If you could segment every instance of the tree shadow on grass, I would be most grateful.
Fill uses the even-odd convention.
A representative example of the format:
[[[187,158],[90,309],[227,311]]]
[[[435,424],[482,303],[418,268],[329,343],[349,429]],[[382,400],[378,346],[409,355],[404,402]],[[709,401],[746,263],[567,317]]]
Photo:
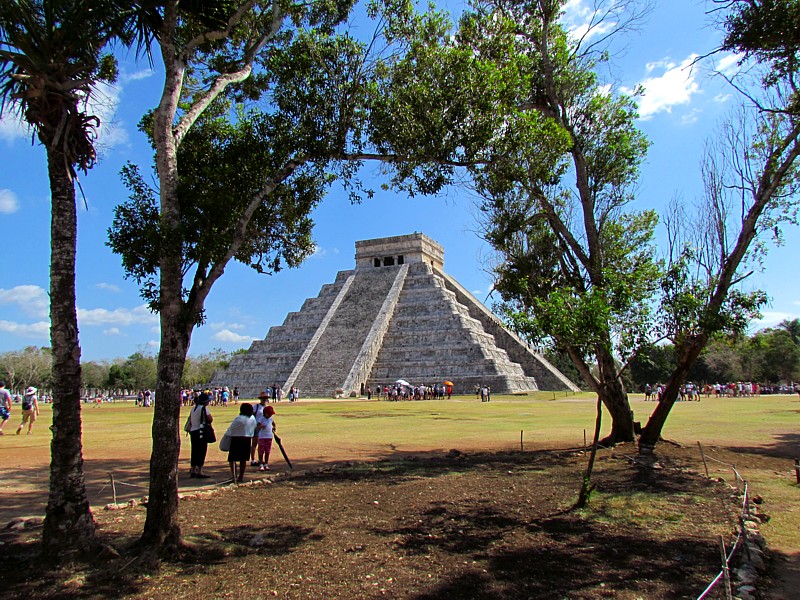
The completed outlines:
[[[774,443],[756,446],[725,446],[728,450],[742,454],[752,454],[766,456],[774,458],[780,458],[793,459],[800,458],[800,433],[781,433],[773,435]]]

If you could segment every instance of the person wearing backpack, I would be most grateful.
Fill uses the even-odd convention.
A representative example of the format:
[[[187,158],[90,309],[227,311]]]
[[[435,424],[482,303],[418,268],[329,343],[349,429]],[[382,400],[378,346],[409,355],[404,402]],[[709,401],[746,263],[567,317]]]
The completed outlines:
[[[0,435],[3,435],[3,428],[5,424],[10,418],[10,414],[12,406],[11,401],[11,396],[9,392],[5,387],[5,381],[0,380]]]
[[[32,435],[32,428],[33,424],[39,415],[39,410],[37,398],[37,389],[30,385],[26,390],[22,400],[22,421],[15,433],[19,435],[27,422],[28,424],[28,429],[27,434]]]

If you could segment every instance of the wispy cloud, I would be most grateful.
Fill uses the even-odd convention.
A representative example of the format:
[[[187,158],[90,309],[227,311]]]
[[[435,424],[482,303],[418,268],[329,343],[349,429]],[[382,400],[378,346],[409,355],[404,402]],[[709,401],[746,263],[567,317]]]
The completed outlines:
[[[115,293],[119,293],[121,291],[119,287],[115,285],[103,282],[95,284],[95,287],[102,290],[111,292]]]
[[[49,339],[50,327],[49,322],[44,321],[28,324],[24,324],[10,321],[0,320],[0,331],[22,337],[41,339]]]
[[[697,54],[692,54],[679,64],[667,59],[646,64],[646,72],[649,76],[638,83],[644,90],[643,95],[636,98],[639,106],[640,119],[646,120],[661,112],[671,113],[673,106],[689,104],[692,98],[700,89],[695,77],[695,71],[692,65],[696,58]],[[623,88],[623,92],[630,93],[634,90]]]
[[[258,339],[260,339],[251,336],[241,335],[234,332],[228,329],[223,329],[212,336],[213,340],[226,343],[231,343],[240,344],[249,343]]]
[[[137,324],[151,325],[158,322],[158,316],[150,312],[146,305],[141,305],[131,309],[125,308],[121,308],[110,310],[102,308],[90,309],[84,309],[78,308],[78,319],[81,326],[103,325],[126,326]]]
[[[682,116],[680,120],[680,125],[690,125],[696,123],[699,119],[699,117],[702,112],[700,109],[695,108],[688,113]]]
[[[105,149],[109,149],[127,143],[129,138],[127,132],[116,118],[116,114],[122,94],[122,86],[100,83],[96,87],[87,103],[86,112],[99,118],[100,124],[96,146]]]
[[[310,256],[313,258],[320,258],[324,257],[329,254],[335,255],[339,255],[339,249],[334,247],[335,248],[323,248],[319,246],[315,246],[314,253]]]
[[[12,304],[17,305],[22,312],[27,315],[36,318],[47,318],[49,315],[49,301],[47,293],[44,289],[39,286],[33,285],[22,285],[9,289],[0,289],[0,305],[5,304]]]
[[[800,314],[795,314],[787,312],[777,311],[762,311],[762,318],[754,321],[750,329],[757,330],[776,326],[783,321],[788,320],[790,321],[794,319],[800,318]]]
[[[739,62],[744,58],[744,54],[729,54],[722,57],[717,63],[715,68],[718,72],[728,76],[733,75],[739,71],[740,67]]]
[[[30,138],[31,134],[31,128],[21,118],[18,112],[12,107],[7,106],[5,111],[0,116],[0,138],[9,141],[25,138]]]
[[[104,335],[112,335],[117,336],[121,335],[121,332],[119,328],[115,327],[110,327],[112,328],[106,329],[103,332]]]
[[[146,79],[154,75],[155,71],[149,68],[141,70],[132,72],[125,72],[121,75],[120,80],[124,83]]]
[[[17,196],[12,190],[6,189],[0,189],[0,213],[10,214],[16,212],[19,208],[19,202]]]
[[[570,36],[574,40],[589,40],[594,37],[603,35],[616,27],[617,22],[610,19],[602,20],[602,15],[595,3],[589,3],[584,0],[569,0],[563,7],[564,14],[562,21]]]

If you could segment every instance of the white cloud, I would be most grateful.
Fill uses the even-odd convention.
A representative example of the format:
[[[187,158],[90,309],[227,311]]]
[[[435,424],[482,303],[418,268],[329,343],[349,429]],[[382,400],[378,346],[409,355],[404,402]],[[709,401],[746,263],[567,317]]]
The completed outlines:
[[[591,6],[583,0],[569,0],[563,7],[564,14],[562,22],[568,31],[570,36],[574,40],[588,40],[596,36],[600,36],[612,30],[617,25],[617,21],[609,20],[597,22],[597,19],[601,17],[601,13],[594,2]]]
[[[136,81],[148,78],[154,75],[155,71],[149,68],[142,70],[128,73],[128,72],[122,74],[120,80],[126,83],[132,81]]]
[[[327,249],[319,246],[315,246],[314,252],[312,253],[311,258],[320,258],[324,257],[329,254],[338,255],[339,253],[338,248],[333,248]]]
[[[682,116],[680,122],[681,125],[690,125],[696,123],[699,119],[699,115],[703,112],[699,109],[692,109],[689,113]]]
[[[0,189],[0,213],[10,214],[16,212],[19,208],[19,202],[17,196],[12,190],[6,189]]]
[[[158,316],[150,312],[146,305],[141,305],[132,309],[122,308],[111,310],[102,308],[92,309],[78,309],[78,319],[81,326],[103,325],[126,326],[136,324],[144,324],[148,325],[158,322]]]
[[[96,142],[96,147],[108,149],[127,143],[129,137],[127,132],[115,118],[120,101],[122,87],[105,83],[99,83],[95,88],[92,94],[88,99],[84,108],[87,114],[96,116],[101,121]],[[7,109],[0,117],[0,139],[11,141],[23,138],[31,138],[32,130],[20,117],[14,110]]]
[[[104,336],[105,335],[114,335],[116,336],[121,335],[121,331],[116,327],[112,327],[103,331]]]
[[[103,83],[99,83],[87,103],[86,112],[96,116],[101,121],[96,146],[107,149],[127,143],[129,138],[127,133],[115,117],[120,101],[122,90],[120,86]]]
[[[221,322],[217,323],[211,323],[210,326],[213,330],[218,331],[225,329],[236,330],[240,330],[245,329],[245,325],[238,323],[232,323]]]
[[[788,320],[790,321],[797,318],[800,318],[800,315],[786,312],[776,311],[762,311],[762,318],[754,321],[751,326],[751,330],[757,330],[776,326],[783,321]]]
[[[240,344],[254,341],[260,338],[255,338],[250,336],[240,335],[229,330],[230,329],[225,329],[213,335],[212,339],[216,341],[228,343],[235,343]]]
[[[0,331],[7,333],[24,337],[49,339],[50,327],[49,322],[43,321],[30,324],[22,324],[10,321],[0,320]]]
[[[720,103],[724,103],[728,101],[731,97],[731,94],[725,94],[719,93],[721,94],[718,94],[713,98],[714,102]]]
[[[34,285],[20,285],[8,290],[0,288],[0,305],[5,304],[17,304],[24,314],[36,318],[47,318],[49,315],[49,298],[47,292],[41,287]]]
[[[107,291],[115,293],[119,293],[121,291],[119,287],[115,285],[103,282],[100,282],[95,285],[96,288]]]
[[[689,104],[693,95],[699,92],[699,85],[696,80],[692,64],[698,56],[693,53],[679,64],[673,62],[667,59],[647,64],[646,71],[648,75],[654,75],[646,78],[638,84],[644,89],[643,95],[636,98],[638,102],[640,118],[646,120],[661,112],[671,113],[672,107],[678,105]],[[632,93],[632,89],[622,89],[627,93]]]
[[[23,122],[19,115],[15,110],[7,108],[0,116],[0,138],[9,141],[25,138],[30,138],[31,134],[31,129],[27,124]]]
[[[718,62],[716,66],[717,71],[727,76],[733,75],[739,71],[739,62],[745,56],[742,54],[730,54],[722,57]]]

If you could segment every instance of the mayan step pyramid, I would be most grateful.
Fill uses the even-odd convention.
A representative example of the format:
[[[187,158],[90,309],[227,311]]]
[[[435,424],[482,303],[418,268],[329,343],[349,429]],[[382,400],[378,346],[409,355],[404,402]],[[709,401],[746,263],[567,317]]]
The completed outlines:
[[[503,326],[502,322],[443,270],[444,248],[422,233],[407,235],[356,242],[356,269],[339,272],[334,282],[323,286],[318,296],[305,301],[300,311],[289,314],[281,326],[272,327],[264,340],[254,341],[247,353],[235,356],[225,370],[215,373],[211,383],[216,386],[238,386],[243,399],[255,397],[267,387],[277,384],[286,392],[295,385],[303,398],[348,396],[403,380],[417,386],[451,381],[454,394],[472,393],[476,385],[489,385],[494,393],[514,393],[538,390],[575,390],[579,389],[544,358]]]

